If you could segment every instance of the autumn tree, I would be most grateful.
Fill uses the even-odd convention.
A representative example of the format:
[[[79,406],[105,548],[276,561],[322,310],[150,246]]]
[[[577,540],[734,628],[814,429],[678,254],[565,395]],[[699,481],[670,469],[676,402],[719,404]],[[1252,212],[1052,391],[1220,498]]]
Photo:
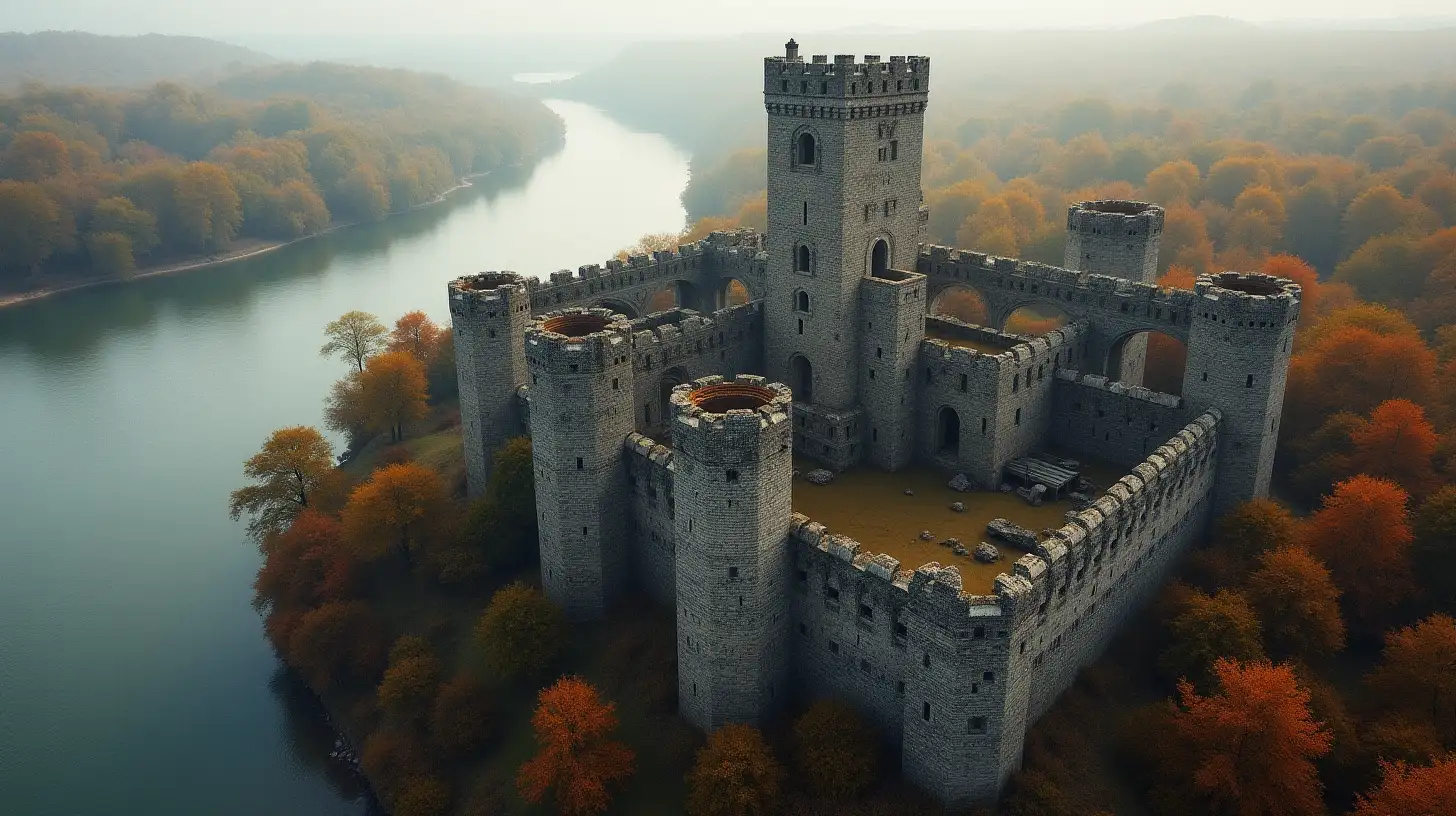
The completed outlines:
[[[407,726],[394,725],[381,728],[368,735],[361,752],[360,763],[372,786],[386,802],[392,803],[397,795],[405,789],[412,780],[428,777],[432,772],[430,758],[416,730]]]
[[[435,323],[422,311],[411,311],[399,318],[389,336],[388,347],[389,352],[404,352],[410,354],[423,365],[428,366],[438,349],[442,333],[440,327]]]
[[[338,485],[331,445],[315,428],[296,426],[275,431],[264,443],[261,450],[244,463],[244,473],[254,484],[233,491],[230,498],[230,514],[236,520],[246,513],[250,518],[247,531],[259,542],[284,530],[302,510],[316,504]]]
[[[404,721],[418,719],[428,711],[440,684],[442,667],[429,643],[419,636],[405,636],[398,639],[390,649],[389,662],[377,690],[377,696],[381,709],[389,716]]]
[[[1250,576],[1244,591],[1261,622],[1263,634],[1271,652],[1281,657],[1326,657],[1344,648],[1345,633],[1339,607],[1339,593],[1328,570],[1316,559],[1304,551],[1292,546],[1264,553],[1259,560],[1259,567]]]
[[[1285,505],[1268,498],[1254,498],[1241,503],[1217,520],[1211,540],[1213,546],[1226,551],[1243,561],[1251,561],[1271,551],[1293,544],[1297,535],[1297,520]]]
[[[1420,505],[1414,516],[1413,527],[1412,562],[1430,599],[1441,608],[1456,612],[1456,486],[1447,486],[1434,494]]]
[[[1433,490],[1439,481],[1432,462],[1438,443],[1437,433],[1420,406],[1408,400],[1398,399],[1384,402],[1377,406],[1367,421],[1351,433],[1352,452],[1351,465],[1356,472],[1395,482],[1413,496],[1420,497]]]
[[[516,436],[495,452],[490,481],[483,495],[472,504],[465,523],[465,543],[479,553],[486,569],[509,569],[529,563],[537,552],[537,520],[534,485],[534,468],[530,438]]]
[[[613,791],[634,773],[635,753],[614,737],[618,724],[614,704],[603,702],[595,688],[579,677],[565,677],[540,692],[538,705],[532,717],[538,752],[520,768],[517,777],[517,788],[523,799],[533,804],[540,803],[550,795],[562,816],[589,816],[603,812],[609,807]]]
[[[411,354],[404,352],[387,352],[370,358],[359,376],[359,395],[362,401],[361,412],[367,427],[377,432],[389,431],[391,443],[403,441],[405,424],[423,419],[428,414],[427,385],[424,366]]]
[[[1170,206],[1177,203],[1186,203],[1193,199],[1198,191],[1201,181],[1201,175],[1196,165],[1186,160],[1176,160],[1164,164],[1151,171],[1145,179],[1145,187],[1149,199],[1165,206]]]
[[[757,728],[746,724],[728,724],[714,731],[698,754],[694,765],[687,777],[688,788],[687,811],[690,816],[766,816],[777,812],[785,773]]]
[[[792,734],[792,754],[795,771],[805,779],[816,793],[829,798],[842,800],[857,796],[873,784],[878,772],[877,740],[874,733],[856,710],[842,702],[831,700],[815,701],[794,723]]]
[[[1408,200],[1396,189],[1389,185],[1378,185],[1369,188],[1356,197],[1345,211],[1342,224],[1343,245],[1348,253],[1373,238],[1409,229],[1433,228],[1436,224],[1434,216],[1422,206]]]
[[[293,607],[310,608],[327,601],[345,601],[355,593],[357,580],[357,562],[343,544],[341,526],[337,519],[312,508],[306,508],[298,513],[286,530],[265,540],[262,545],[264,560],[255,580],[255,602],[262,610],[271,612]]]
[[[115,233],[125,236],[130,242],[132,251],[138,255],[146,255],[158,246],[159,241],[157,219],[153,214],[139,208],[126,197],[115,196],[99,200],[93,208],[88,228],[91,233]]]
[[[406,779],[392,799],[390,811],[393,816],[446,816],[450,813],[451,801],[449,787],[443,779],[437,776],[419,776]]]
[[[353,363],[357,372],[362,372],[368,359],[386,348],[388,331],[373,314],[357,310],[348,312],[326,325],[325,334],[329,339],[319,352],[325,356],[338,355]]]
[[[1173,716],[1173,745],[1170,752],[1188,764],[1170,771],[1185,777],[1188,785],[1217,812],[1245,816],[1316,816],[1325,812],[1314,761],[1329,752],[1332,738],[1311,715],[1309,693],[1300,686],[1292,669],[1264,662],[1242,663],[1224,657],[1212,666],[1217,690],[1204,697],[1188,681],[1179,682],[1177,707]]]
[[[314,688],[320,690],[361,683],[373,683],[383,669],[385,644],[382,623],[365,604],[358,602],[328,602],[304,614],[290,637],[285,655],[290,666],[300,672]]]
[[[1402,713],[1414,719],[1433,723],[1447,748],[1456,748],[1456,620],[1445,614],[1435,614],[1413,625],[1387,634],[1381,663],[1369,676],[1367,682],[1385,709]]]
[[[1351,816],[1448,816],[1456,811],[1456,754],[1445,758],[1428,767],[1412,766],[1402,763],[1382,763],[1382,782],[1375,789],[1359,797]]]
[[[410,560],[449,529],[449,499],[443,480],[437,472],[425,466],[407,463],[390,465],[374,471],[368,480],[354,489],[341,513],[344,539],[360,557],[369,560],[378,559],[392,552]]]
[[[1266,259],[1259,270],[1264,274],[1291,280],[1301,285],[1301,313],[1315,314],[1318,310],[1320,286],[1317,270],[1301,258],[1288,254],[1275,254]]]
[[[225,247],[236,235],[242,221],[241,201],[226,171],[217,165],[205,162],[194,162],[184,168],[178,180],[175,193],[177,220],[176,224],[180,239],[187,248],[199,251],[213,252]]]
[[[1209,237],[1207,219],[1200,212],[1185,204],[1170,206],[1166,212],[1159,262],[1160,271],[1166,271],[1172,264],[1191,269],[1196,274],[1203,274],[1211,271],[1213,260],[1213,245]]]
[[[474,674],[462,673],[440,686],[432,707],[429,722],[429,735],[431,744],[442,757],[448,759],[462,758],[478,751],[490,741],[495,733],[499,714],[495,700],[495,692]]]
[[[123,234],[110,232],[90,233],[85,237],[85,250],[94,270],[102,274],[118,278],[128,278],[135,270],[135,260],[130,240]]]
[[[331,386],[330,393],[325,399],[325,427],[346,435],[349,450],[356,450],[363,447],[371,438],[368,428],[369,423],[365,413],[365,406],[362,390],[361,372],[350,371],[346,376],[337,381]]]
[[[1212,595],[1194,592],[1187,595],[1176,615],[1167,623],[1171,642],[1158,659],[1160,667],[1171,678],[1188,678],[1201,685],[1213,680],[1215,663],[1223,657],[1246,662],[1264,659],[1259,618],[1243,595],[1235,591],[1224,589]]]
[[[0,181],[0,269],[7,268],[34,273],[60,246],[64,237],[64,227],[59,209],[39,184],[13,181]]]
[[[1352,620],[1367,628],[1379,623],[1414,591],[1414,581],[1410,570],[1409,549],[1412,538],[1406,510],[1408,494],[1394,482],[1361,475],[1340,483],[1304,525],[1301,536],[1302,545],[1327,565],[1336,583],[1348,601]]]
[[[537,674],[546,668],[564,648],[566,639],[565,617],[561,609],[536,589],[519,581],[502,588],[495,593],[477,625],[476,633],[489,665],[502,676],[511,677]]]
[[[1337,410],[1366,414],[1386,400],[1405,399],[1424,405],[1430,401],[1435,386],[1436,364],[1434,355],[1418,335],[1398,335],[1380,334],[1359,326],[1341,326],[1323,336],[1316,336],[1292,358],[1289,370],[1285,414],[1286,433],[1307,434]]]

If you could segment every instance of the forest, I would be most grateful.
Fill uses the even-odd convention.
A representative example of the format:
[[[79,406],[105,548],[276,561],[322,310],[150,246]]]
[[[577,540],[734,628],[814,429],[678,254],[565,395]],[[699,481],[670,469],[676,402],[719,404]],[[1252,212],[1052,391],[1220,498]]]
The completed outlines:
[[[1220,520],[1151,607],[1028,734],[1023,765],[999,803],[973,812],[1011,816],[1122,814],[1236,816],[1448,816],[1456,811],[1456,121],[1456,81],[1301,83],[1259,80],[1214,86],[1177,82],[1124,95],[1028,95],[1009,107],[983,107],[952,91],[933,98],[946,110],[926,146],[923,185],[930,214],[926,241],[1060,264],[1066,204],[1093,198],[1142,198],[1167,207],[1160,271],[1164,286],[1185,286],[1209,270],[1260,270],[1300,282],[1304,298],[1282,419],[1274,496],[1245,503]],[[790,813],[895,816],[943,811],[898,781],[896,759],[859,715],[835,700],[807,700],[781,722],[695,734],[677,718],[672,618],[633,604],[598,625],[570,628],[537,587],[530,441],[507,445],[483,497],[464,500],[451,333],[413,312],[389,327],[372,315],[351,313],[326,326],[323,353],[339,357],[342,377],[327,400],[327,425],[349,440],[345,466],[318,429],[280,429],[244,467],[248,482],[232,499],[264,555],[255,595],[273,646],[348,723],[375,791],[397,816],[505,813],[685,812],[698,816]],[[686,241],[734,224],[765,227],[764,152],[745,143],[696,158],[684,201],[692,223],[681,235],[644,237],[642,248]],[[1152,337],[1148,384],[1176,391],[1183,365],[1176,340]],[[985,320],[973,292],[960,291],[934,306],[970,320]],[[1032,334],[1056,323],[1057,314],[1018,315],[1012,329]]]
[[[468,176],[536,159],[558,148],[564,135],[560,120],[540,103],[463,85],[444,77],[403,71],[315,63],[268,66],[241,73],[202,89],[165,81],[139,91],[29,85],[0,100],[0,287],[12,290],[36,289],[60,280],[125,278],[144,268],[184,259],[213,257],[244,241],[259,245],[294,240],[340,224],[368,222],[433,201]]]

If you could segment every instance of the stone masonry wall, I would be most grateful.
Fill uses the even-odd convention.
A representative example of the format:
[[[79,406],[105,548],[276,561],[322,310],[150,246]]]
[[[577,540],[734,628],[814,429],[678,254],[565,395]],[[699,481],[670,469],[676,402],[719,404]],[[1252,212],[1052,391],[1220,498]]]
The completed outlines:
[[[661,433],[669,422],[668,398],[673,387],[713,374],[726,375],[756,372],[762,370],[762,303],[756,301],[703,315],[688,310],[676,309],[632,321],[636,427],[642,433]]]
[[[915,377],[918,381],[918,446],[921,460],[949,471],[962,472],[986,490],[999,488],[1004,463],[1045,446],[1051,421],[1054,374],[1059,367],[1079,363],[1084,324],[1071,324],[1038,338],[1024,339],[999,354],[988,354],[970,348],[954,346],[944,340],[928,339],[922,343]],[[985,341],[1008,337],[937,315],[927,320],[938,331],[983,332]],[[946,429],[945,408],[955,412],[959,428],[958,443],[954,444]]]
[[[869,463],[884,470],[895,471],[913,462],[916,454],[916,394],[914,374],[926,323],[925,276],[913,273],[891,272],[882,277],[869,277],[862,280],[860,294],[862,305],[863,325],[860,331],[860,355],[861,359],[860,398],[867,428],[862,437],[867,446]]]
[[[628,488],[631,514],[627,524],[628,546],[632,573],[638,588],[663,607],[672,607],[675,601],[675,578],[676,558],[674,481],[672,471],[674,451],[639,433],[628,434],[625,444]]]
[[[1117,382],[1098,375],[1083,374],[1070,369],[1062,369],[1057,375],[1054,391],[1051,439],[1059,449],[1080,455],[1089,456],[1130,468],[1143,460],[1166,440],[1169,430],[1183,427],[1193,419],[1193,414],[1179,397]]]

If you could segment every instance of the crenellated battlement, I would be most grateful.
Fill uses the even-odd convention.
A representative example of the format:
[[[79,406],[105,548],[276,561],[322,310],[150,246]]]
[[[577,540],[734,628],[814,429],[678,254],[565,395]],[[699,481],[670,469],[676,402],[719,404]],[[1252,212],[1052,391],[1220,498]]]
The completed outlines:
[[[449,303],[452,315],[461,317],[484,316],[489,317],[504,316],[514,311],[529,309],[529,289],[533,281],[511,272],[488,272],[480,274],[463,276],[448,283]]]
[[[860,61],[853,55],[834,55],[832,62],[828,55],[815,55],[807,62],[795,54],[791,56],[767,57],[764,63],[764,93],[771,96],[803,96],[844,100],[878,99],[907,95],[923,97],[929,92],[930,58],[921,56],[892,56],[883,61],[878,55],[867,55]]]
[[[631,324],[625,317],[608,309],[594,308],[571,308],[548,313],[536,319],[525,331],[525,343],[527,359],[533,369],[544,370],[559,374],[584,373],[588,368],[599,369],[620,363],[630,350]]]
[[[1197,278],[1194,291],[1198,297],[1197,307],[1202,318],[1246,328],[1279,328],[1297,319],[1302,298],[1302,287],[1293,281],[1257,273],[1225,272],[1213,275],[1202,275]]]
[[[942,331],[953,331],[988,347],[1006,343],[1004,350],[994,352],[957,344],[954,339],[928,338],[921,342],[921,359],[940,363],[958,372],[975,373],[999,378],[1002,373],[1020,369],[1030,363],[1044,362],[1077,343],[1086,330],[1086,324],[1078,322],[1054,329],[1039,337],[1025,337],[969,324],[944,315],[927,317],[927,327],[934,326]]]
[[[1113,238],[1138,237],[1160,234],[1163,228],[1165,215],[1162,207],[1144,202],[1116,200],[1079,202],[1069,206],[1067,231],[1088,235],[1101,235]]]
[[[768,383],[764,377],[741,374],[732,379],[714,375],[675,387],[671,396],[675,428],[680,432],[688,432],[695,438],[703,434],[706,443],[728,445],[757,438],[759,430],[788,424],[793,402],[791,390],[780,383]]]
[[[1060,369],[1057,373],[1058,379],[1121,397],[1149,403],[1168,408],[1179,408],[1183,406],[1183,399],[1179,396],[1155,391],[1139,386],[1131,386],[1101,375],[1086,374],[1072,369]]]

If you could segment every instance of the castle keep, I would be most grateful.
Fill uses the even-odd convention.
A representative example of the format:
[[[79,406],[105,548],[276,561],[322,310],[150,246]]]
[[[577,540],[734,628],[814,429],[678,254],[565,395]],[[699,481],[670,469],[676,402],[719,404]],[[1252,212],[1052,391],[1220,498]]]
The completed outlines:
[[[1065,269],[922,244],[921,153],[931,62],[925,57],[800,57],[792,40],[783,55],[764,60],[763,90],[768,117],[768,234],[728,231],[678,249],[552,274],[547,282],[505,272],[464,277],[449,284],[470,490],[478,493],[489,477],[492,454],[507,438],[528,432],[533,440],[542,574],[546,593],[578,620],[601,616],[624,595],[641,592],[676,611],[680,712],[699,728],[764,720],[795,699],[836,696],[853,704],[900,746],[904,775],[951,805],[993,798],[1020,763],[1025,731],[1140,609],[1217,513],[1267,492],[1301,290],[1288,280],[1233,273],[1201,276],[1191,292],[1155,286],[1163,210],[1137,201],[1086,202],[1069,208]],[[795,456],[831,469],[932,467],[981,489],[995,491],[1048,450],[1116,465],[1127,475],[1066,510],[1060,527],[1031,534],[1018,559],[986,586],[970,586],[953,563],[900,563],[793,511],[793,491],[818,489],[795,478]],[[1180,396],[1141,387],[1148,332],[1159,332],[1184,342],[1188,358]],[[978,292],[990,315],[985,328],[930,314],[937,296],[956,287]],[[1000,332],[1014,310],[1053,305],[1071,320],[1035,338]],[[681,308],[644,315],[653,295],[674,289]],[[748,303],[727,305],[734,280],[748,290]]]

